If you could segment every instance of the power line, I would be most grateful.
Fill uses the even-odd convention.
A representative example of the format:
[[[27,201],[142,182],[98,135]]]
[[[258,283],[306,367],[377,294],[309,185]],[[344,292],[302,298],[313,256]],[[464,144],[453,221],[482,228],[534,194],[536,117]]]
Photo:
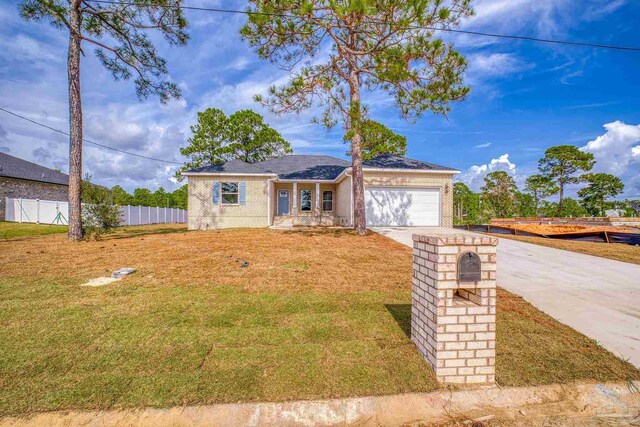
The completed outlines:
[[[95,145],[102,148],[112,150],[121,153],[141,158],[160,162],[181,165],[183,164],[179,162],[170,161],[152,157],[142,155],[130,152],[120,149],[108,146],[94,141],[88,140],[83,138],[84,142]],[[14,116],[34,124],[64,135],[71,136],[67,132],[57,129],[40,122],[33,120],[4,108],[0,107],[0,110]]]
[[[597,48],[613,50],[632,51],[640,51],[640,47],[629,46],[611,45],[575,41],[547,39],[526,36],[492,33],[446,28],[412,25],[413,26],[397,27],[400,29],[424,29],[432,31],[437,31],[453,33],[488,37],[495,38],[520,40],[551,44],[555,44]],[[188,10],[203,11],[220,13],[252,15],[271,16],[286,18],[295,18],[295,15],[278,13],[256,12],[241,10],[187,6],[180,6],[181,9]],[[150,6],[168,8],[171,6],[150,3],[144,4],[123,1],[103,0],[87,0],[91,2],[96,3],[130,6]],[[394,25],[392,22],[385,25]]]

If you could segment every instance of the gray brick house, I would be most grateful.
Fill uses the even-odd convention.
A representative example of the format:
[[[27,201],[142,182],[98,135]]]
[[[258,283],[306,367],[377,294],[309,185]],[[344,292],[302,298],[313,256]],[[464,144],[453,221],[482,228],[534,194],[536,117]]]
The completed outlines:
[[[67,201],[68,193],[68,175],[62,173],[57,171],[10,155],[4,153],[0,153],[0,221],[5,220],[5,197],[35,199],[58,201]]]

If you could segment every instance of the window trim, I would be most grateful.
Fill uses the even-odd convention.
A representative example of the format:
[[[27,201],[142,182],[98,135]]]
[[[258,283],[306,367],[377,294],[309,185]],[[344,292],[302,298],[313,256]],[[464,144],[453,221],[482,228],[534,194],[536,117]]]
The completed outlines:
[[[322,191],[321,210],[323,212],[333,212],[334,210],[334,191],[332,190],[324,190]],[[330,210],[326,209],[324,205],[326,201],[331,203],[331,208]],[[326,193],[331,193],[331,199],[329,200],[325,200],[325,197],[324,199]]]
[[[236,206],[240,205],[240,182],[235,182],[227,181],[225,182],[220,182],[220,203],[221,205],[230,206]],[[235,184],[237,189],[236,192],[224,192],[223,188],[225,184]],[[225,202],[224,197],[224,195],[236,195],[238,200],[234,203],[229,203]]]
[[[300,189],[300,198],[299,211],[302,212],[312,212],[313,210],[313,191],[310,189]],[[309,209],[303,209],[303,200],[302,193],[304,192],[309,192]]]

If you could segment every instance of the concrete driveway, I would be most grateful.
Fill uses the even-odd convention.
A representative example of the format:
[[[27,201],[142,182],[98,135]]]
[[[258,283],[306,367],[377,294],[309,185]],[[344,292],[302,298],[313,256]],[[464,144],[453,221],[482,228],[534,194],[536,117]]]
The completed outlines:
[[[497,265],[497,285],[523,297],[539,309],[597,341],[607,349],[640,367],[640,265],[627,263],[506,239],[499,239]],[[427,234],[431,231],[442,231],[439,227],[377,227],[372,230],[412,247],[412,233]],[[455,230],[465,234],[467,231]]]

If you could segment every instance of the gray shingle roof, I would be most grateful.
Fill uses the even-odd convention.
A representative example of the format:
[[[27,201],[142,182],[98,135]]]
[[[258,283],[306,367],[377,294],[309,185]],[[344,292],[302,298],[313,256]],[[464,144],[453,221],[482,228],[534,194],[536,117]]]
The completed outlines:
[[[250,163],[239,160],[236,159],[222,163],[204,166],[186,171],[188,173],[226,173],[249,174],[264,174],[265,172],[257,166],[260,163]]]
[[[4,153],[0,153],[0,176],[12,178],[65,185],[68,185],[68,175],[62,173],[54,170]]]
[[[286,155],[279,158],[268,160],[254,164],[266,172],[276,173],[280,179],[301,179],[332,180],[336,179],[344,169],[350,166],[350,162],[330,156],[320,155]]]
[[[457,170],[455,169],[409,158],[386,154],[374,158],[363,162],[363,168],[399,169],[420,170],[432,170],[455,171]]]
[[[238,160],[233,160],[225,163],[207,166],[187,171],[189,173],[220,173],[259,174],[272,173],[277,175],[280,180],[334,180],[347,168],[351,166],[351,162],[346,160],[324,155],[286,155],[281,157],[251,164]],[[433,170],[454,171],[455,169],[407,158],[390,155],[383,155],[362,163],[364,168],[402,169],[413,170]]]

